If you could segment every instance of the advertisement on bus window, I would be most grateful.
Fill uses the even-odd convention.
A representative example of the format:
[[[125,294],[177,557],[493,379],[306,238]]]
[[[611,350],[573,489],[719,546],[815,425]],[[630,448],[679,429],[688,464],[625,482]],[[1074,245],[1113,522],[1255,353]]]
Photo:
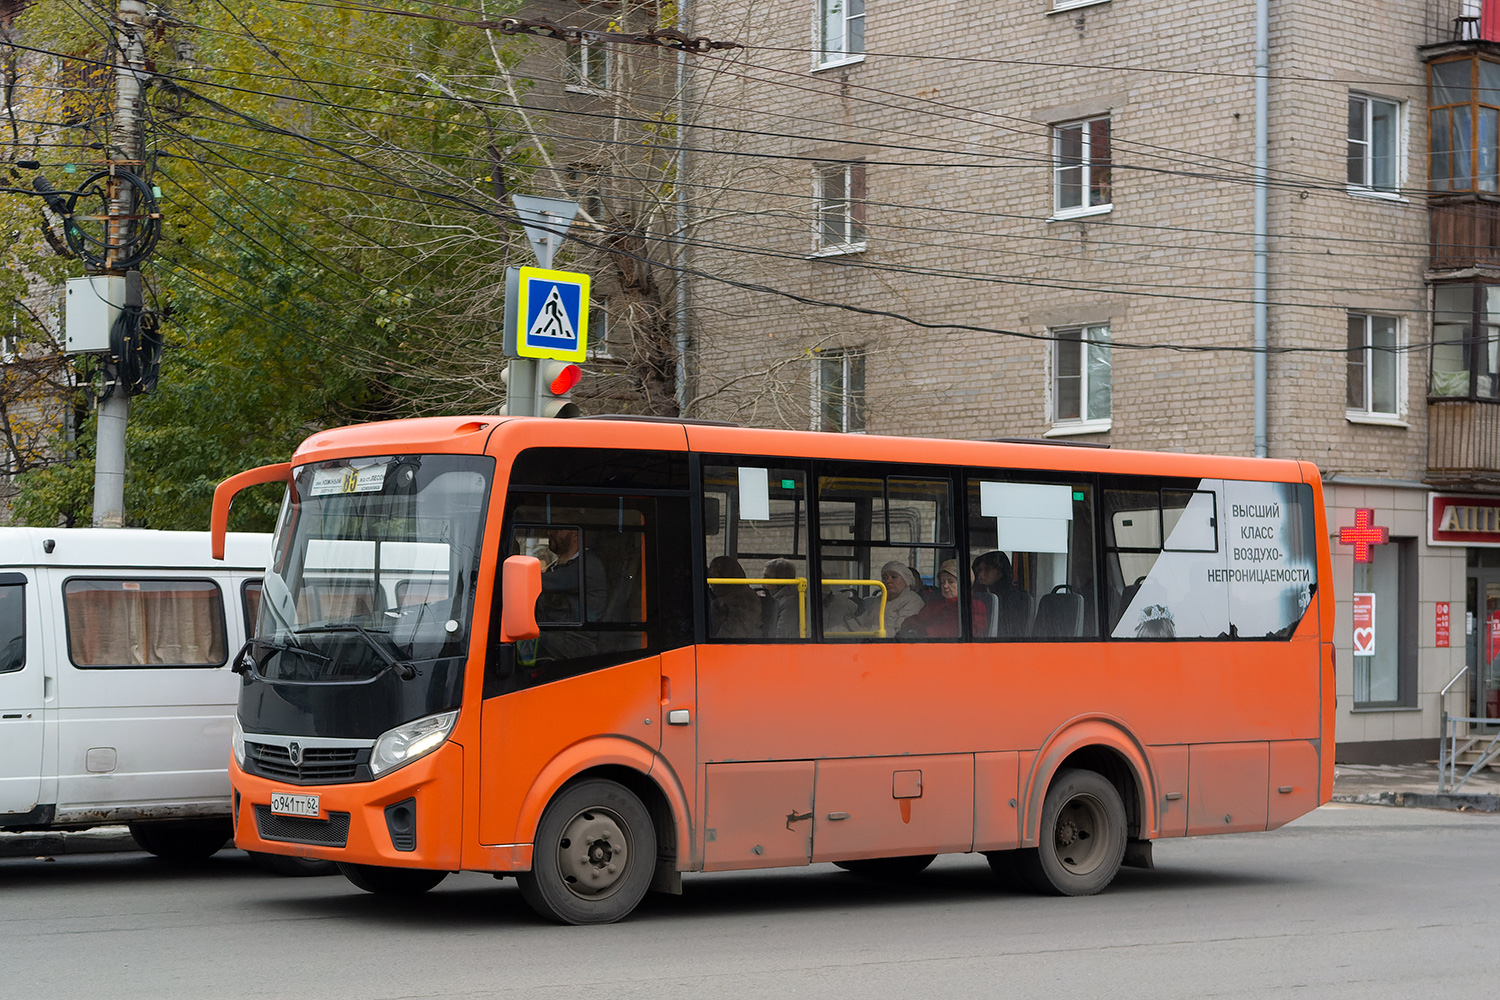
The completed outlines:
[[[1310,604],[1317,580],[1310,489],[1300,484],[1213,480],[1202,480],[1196,489],[1160,489],[1159,508],[1111,509],[1112,527],[1123,579],[1132,583],[1112,633],[1116,638],[1279,638],[1289,636]]]

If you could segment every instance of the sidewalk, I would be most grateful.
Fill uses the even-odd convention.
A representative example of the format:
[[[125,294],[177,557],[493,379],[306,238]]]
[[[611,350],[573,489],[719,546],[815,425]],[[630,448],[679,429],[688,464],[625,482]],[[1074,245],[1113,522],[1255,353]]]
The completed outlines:
[[[1377,765],[1336,764],[1333,801],[1347,803],[1430,808],[1484,812],[1500,812],[1500,774],[1488,768],[1482,769],[1455,792],[1440,792],[1438,767],[1435,762],[1411,764]],[[1456,777],[1462,781],[1464,772],[1460,768]]]

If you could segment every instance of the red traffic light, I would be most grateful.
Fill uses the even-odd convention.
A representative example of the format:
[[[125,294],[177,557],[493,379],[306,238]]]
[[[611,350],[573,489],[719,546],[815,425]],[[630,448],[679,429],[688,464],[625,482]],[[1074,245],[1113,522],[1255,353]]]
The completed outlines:
[[[578,384],[582,376],[582,369],[577,364],[565,364],[544,373],[549,379],[544,383],[551,394],[559,396],[567,394]]]

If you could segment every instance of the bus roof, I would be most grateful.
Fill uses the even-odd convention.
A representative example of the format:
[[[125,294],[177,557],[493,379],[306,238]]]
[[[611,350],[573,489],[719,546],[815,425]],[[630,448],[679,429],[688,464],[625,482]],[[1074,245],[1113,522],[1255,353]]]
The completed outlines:
[[[355,456],[406,452],[476,454],[497,451],[513,452],[529,447],[605,447],[832,459],[1111,473],[1134,473],[1292,482],[1318,480],[1316,467],[1292,460],[1071,447],[1061,444],[887,436],[736,427],[692,422],[595,418],[575,420],[493,416],[419,418],[358,425],[319,432],[306,439],[293,456],[293,464]]]

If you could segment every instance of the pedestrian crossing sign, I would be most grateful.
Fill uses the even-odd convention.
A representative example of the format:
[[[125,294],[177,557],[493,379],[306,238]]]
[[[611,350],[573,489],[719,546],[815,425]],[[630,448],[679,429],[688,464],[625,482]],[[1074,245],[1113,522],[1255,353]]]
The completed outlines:
[[[590,278],[587,274],[530,267],[513,268],[515,282],[507,281],[511,306],[507,310],[506,353],[514,357],[582,361],[586,358]]]

